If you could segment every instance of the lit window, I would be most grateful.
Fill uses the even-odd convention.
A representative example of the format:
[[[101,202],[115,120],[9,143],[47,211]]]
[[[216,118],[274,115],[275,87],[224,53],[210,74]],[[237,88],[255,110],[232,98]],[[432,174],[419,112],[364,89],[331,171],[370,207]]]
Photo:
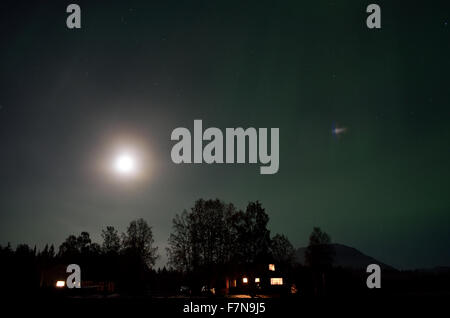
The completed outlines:
[[[270,284],[273,285],[283,285],[283,278],[271,278],[270,280]]]
[[[255,278],[255,283],[260,283],[260,278]]]
[[[248,283],[248,278],[244,277],[243,280],[244,285],[245,284]]]
[[[57,281],[56,283],[56,287],[57,287],[61,288],[65,286],[65,282],[63,281]]]
[[[233,281],[232,287],[236,287],[237,286],[237,282],[238,281],[234,280]]]
[[[269,270],[271,271],[275,271],[275,265],[273,264],[269,264]]]

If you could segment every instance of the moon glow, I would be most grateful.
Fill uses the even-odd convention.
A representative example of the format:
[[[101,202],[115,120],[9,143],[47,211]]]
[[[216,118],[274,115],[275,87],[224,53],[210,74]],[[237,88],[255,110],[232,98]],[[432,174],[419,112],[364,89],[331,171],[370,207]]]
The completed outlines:
[[[117,173],[121,175],[131,175],[136,173],[137,167],[136,162],[136,158],[130,154],[128,153],[121,153],[115,158],[114,163],[114,168]]]

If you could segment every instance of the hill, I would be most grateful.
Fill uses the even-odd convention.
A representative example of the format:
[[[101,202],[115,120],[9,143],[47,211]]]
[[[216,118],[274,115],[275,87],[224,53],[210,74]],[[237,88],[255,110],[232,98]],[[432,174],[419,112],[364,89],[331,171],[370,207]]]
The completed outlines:
[[[335,253],[334,261],[333,265],[337,267],[341,267],[355,269],[360,269],[365,270],[369,264],[376,264],[380,265],[382,269],[389,270],[396,270],[391,266],[383,263],[370,256],[366,255],[355,248],[340,244],[330,244],[334,247]],[[305,255],[306,247],[296,249],[296,257],[298,263],[305,265]]]

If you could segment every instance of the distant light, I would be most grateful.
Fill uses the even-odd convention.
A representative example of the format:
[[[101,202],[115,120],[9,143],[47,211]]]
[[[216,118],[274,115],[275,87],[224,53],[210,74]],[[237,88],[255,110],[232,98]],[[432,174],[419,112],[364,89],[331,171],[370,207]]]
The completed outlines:
[[[248,278],[246,277],[243,278],[243,283],[246,284],[248,283]]]
[[[260,283],[260,278],[255,278],[255,283]]]
[[[283,278],[271,278],[270,280],[270,284],[273,285],[283,285]]]
[[[65,286],[65,281],[57,281],[56,283],[56,287],[61,288]]]
[[[275,264],[269,264],[269,271],[275,271]]]

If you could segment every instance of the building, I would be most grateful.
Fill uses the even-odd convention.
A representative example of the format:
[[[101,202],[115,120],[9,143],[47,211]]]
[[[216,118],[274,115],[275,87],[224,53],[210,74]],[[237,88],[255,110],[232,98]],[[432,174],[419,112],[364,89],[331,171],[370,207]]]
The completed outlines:
[[[232,274],[225,278],[225,283],[224,294],[260,294],[277,295],[289,293],[291,288],[287,275],[275,264],[270,264],[260,264],[245,266],[243,266]]]

